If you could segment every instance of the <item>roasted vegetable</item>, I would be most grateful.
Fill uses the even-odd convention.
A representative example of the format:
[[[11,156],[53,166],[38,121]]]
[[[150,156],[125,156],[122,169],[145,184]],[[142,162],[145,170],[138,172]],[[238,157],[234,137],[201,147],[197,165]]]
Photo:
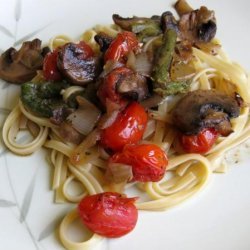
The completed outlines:
[[[64,103],[60,94],[61,90],[65,88],[66,88],[67,84],[63,82],[57,83],[47,82],[42,84],[38,84],[30,82],[28,82],[21,85],[21,99],[25,107],[34,113],[39,116],[46,117],[48,118],[53,117],[53,113],[55,114],[56,110],[62,109],[66,109],[67,105]]]
[[[160,35],[158,34],[162,33],[160,25],[160,17],[158,16],[152,16],[151,18],[137,17],[128,18],[124,18],[114,13],[113,18],[115,24],[126,30],[131,31],[137,34],[139,39],[139,40],[143,41],[144,39],[145,38]]]
[[[100,47],[100,51],[102,52],[106,52],[106,51],[109,47],[112,41],[113,41],[113,37],[112,37],[107,34],[103,32],[101,32],[96,35],[95,36],[94,38],[97,43],[98,43]]]
[[[217,29],[215,16],[214,11],[208,10],[205,6],[201,6],[200,9],[194,10],[191,8],[185,0],[180,0],[174,5],[180,17],[179,25],[178,25],[180,32],[180,38],[183,40],[188,40],[192,43],[199,42],[210,42],[214,37],[216,33],[216,29]]]
[[[79,44],[69,43],[63,46],[58,52],[57,65],[60,72],[67,78],[70,83],[77,85],[84,85],[89,82],[93,81],[98,75],[98,58],[94,56],[94,53],[90,47],[85,43],[82,40]]]
[[[0,60],[0,78],[6,81],[13,83],[23,83],[32,79],[36,75],[36,71],[42,68],[43,62],[43,57],[46,53],[47,48],[43,51],[41,47],[41,42],[39,39],[35,39],[32,41],[28,41],[23,43],[21,48],[17,51],[15,48],[10,48],[1,55]]]
[[[152,78],[153,82],[153,91],[162,96],[172,95],[180,93],[184,93],[187,92],[189,85],[188,81],[177,81],[172,79],[170,73],[170,69],[174,54],[176,45],[177,37],[177,29],[176,22],[171,12],[166,12],[162,14],[161,22],[162,20],[162,28],[164,32],[162,40],[162,44],[158,50],[156,56],[155,60],[155,64],[153,68]]]
[[[178,102],[173,111],[173,122],[176,127],[182,132],[187,135],[197,134],[205,128],[214,128],[222,135],[226,136],[232,132],[232,126],[231,128],[230,118],[234,118],[239,116],[240,108],[236,100],[232,97],[220,92],[216,90],[196,90],[187,94]]]
[[[170,80],[169,70],[171,65],[172,60],[175,46],[177,37],[177,34],[175,30],[171,29],[169,29],[164,33],[163,38],[163,43],[161,47],[160,47],[156,56],[155,64],[153,68],[153,71],[152,78],[155,83],[155,87],[164,89]]]

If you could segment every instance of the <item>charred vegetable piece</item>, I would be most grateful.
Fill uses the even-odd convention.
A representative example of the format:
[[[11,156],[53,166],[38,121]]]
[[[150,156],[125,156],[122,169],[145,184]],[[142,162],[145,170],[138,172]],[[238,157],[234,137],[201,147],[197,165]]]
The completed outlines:
[[[59,83],[53,83],[49,82],[41,84],[31,83],[32,82],[28,82],[21,85],[21,99],[25,107],[30,110],[36,114],[40,116],[50,118],[48,117],[53,117],[53,112],[55,112],[59,109],[66,108],[66,104],[63,101],[61,97],[60,93],[62,89],[66,88],[67,85],[63,82]]]
[[[64,122],[60,124],[59,131],[59,132],[61,136],[65,141],[73,143],[78,145],[79,144],[80,144],[84,137],[84,136],[77,131],[69,122],[64,121]]]
[[[145,23],[149,21],[154,21],[160,24],[160,16],[152,16],[151,18],[139,17],[134,16],[130,18],[124,18],[117,14],[113,14],[112,18],[113,18],[114,23],[119,26],[123,29],[125,30],[132,31],[132,29],[133,25],[137,24],[141,24]]]
[[[155,64],[153,68],[152,78],[153,82],[153,90],[162,96],[173,95],[173,94],[184,93],[188,90],[189,85],[188,82],[184,82],[172,81],[170,74],[170,68],[172,61],[175,48],[177,39],[177,35],[176,26],[175,20],[171,12],[165,12],[162,16],[162,26],[164,31],[162,45],[157,52],[155,60]]]
[[[126,78],[120,80],[117,84],[117,93],[121,94],[124,97],[128,99],[137,101],[141,101],[147,97],[148,95],[148,87],[146,78],[132,71],[130,71]]]
[[[84,85],[89,82],[93,81],[97,77],[98,71],[98,58],[94,57],[94,53],[90,47],[84,42],[80,42],[79,44],[69,43],[63,46],[58,52],[57,65],[61,73],[72,83],[78,85]]]
[[[175,81],[177,82],[172,81],[168,83],[164,86],[164,88],[159,87],[154,89],[154,92],[161,96],[163,96],[174,95],[182,93],[186,93],[189,87],[189,83],[184,81],[182,82]]]
[[[161,20],[161,27],[163,31],[164,32],[165,32],[170,29],[174,30],[174,32],[175,30],[177,34],[178,32],[178,24],[173,15],[170,11],[165,11],[167,12],[162,13]]]
[[[0,60],[0,78],[6,81],[13,83],[23,83],[29,81],[36,75],[36,71],[42,68],[43,62],[43,56],[44,52],[41,47],[41,42],[39,39],[35,39],[32,41],[24,42],[21,47],[18,51],[14,48],[10,48],[1,55]]]
[[[132,27],[132,31],[137,34],[140,41],[144,41],[145,38],[157,36],[157,35],[161,34],[162,31],[160,27],[159,23],[153,20],[150,20],[144,23],[142,23],[134,24]]]
[[[205,6],[203,6],[199,9],[195,10],[192,10],[192,9],[185,0],[181,0],[176,3],[175,7],[177,11],[180,16],[179,26],[180,34],[181,39],[191,41],[192,43],[199,42],[209,42],[214,38],[217,29],[215,16],[214,11],[212,11],[208,10]]]
[[[118,92],[117,94],[117,83],[122,79],[126,78],[130,71],[131,70],[125,67],[120,67],[114,69],[102,79],[102,81],[98,88],[97,95],[99,98],[102,105],[107,108],[108,103],[111,102],[116,104],[122,107],[126,106],[127,102]]]
[[[222,135],[226,136],[232,132],[230,118],[234,118],[239,116],[240,109],[238,103],[234,98],[224,94],[216,90],[196,90],[187,94],[178,102],[173,111],[173,121],[176,127],[182,132],[187,135],[197,134],[205,128],[214,128]]]
[[[97,43],[98,43],[100,47],[100,51],[102,52],[106,52],[106,51],[109,47],[113,40],[113,37],[112,37],[107,34],[103,32],[101,32],[96,35],[95,36],[94,38]]]
[[[156,36],[162,33],[160,25],[160,17],[158,16],[152,16],[151,18],[137,17],[128,18],[124,18],[116,14],[113,15],[113,20],[117,25],[126,30],[131,31],[137,34],[139,39],[142,40],[147,37]]]
[[[141,75],[126,67],[120,67],[113,70],[106,76],[104,78],[102,82],[99,87],[97,94],[100,100],[104,107],[107,107],[107,102],[112,102],[122,107],[123,107],[127,104],[129,100],[133,100],[140,101],[144,99],[148,96],[148,87],[147,82],[145,77]]]
[[[169,29],[164,33],[162,46],[160,47],[156,56],[156,61],[155,65],[153,69],[153,75],[152,77],[155,82],[157,86],[164,89],[166,85],[170,80],[169,71],[171,64],[175,47],[177,36],[176,32],[172,29]]]

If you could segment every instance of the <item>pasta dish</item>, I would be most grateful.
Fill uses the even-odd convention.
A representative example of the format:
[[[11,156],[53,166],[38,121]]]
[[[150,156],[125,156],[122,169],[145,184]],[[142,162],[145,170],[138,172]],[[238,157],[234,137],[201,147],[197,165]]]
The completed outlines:
[[[217,28],[215,13],[204,6],[194,10],[185,0],[179,0],[174,5],[178,18],[169,11],[150,17],[122,17],[117,14],[113,15],[114,24],[107,26],[98,25],[84,32],[78,41],[72,41],[70,37],[61,34],[51,39],[48,46],[41,48],[41,41],[37,39],[23,43],[19,51],[11,47],[0,56],[0,78],[11,83],[20,84],[21,91],[18,103],[6,119],[2,132],[3,140],[8,149],[15,154],[24,156],[34,153],[42,147],[47,148],[53,171],[52,189],[55,193],[55,203],[69,202],[78,204],[76,208],[68,213],[61,222],[59,232],[62,243],[66,248],[72,250],[89,249],[106,237],[112,238],[122,236],[132,231],[136,224],[139,210],[160,211],[173,207],[194,196],[205,187],[214,173],[225,173],[228,167],[224,157],[226,152],[247,140],[250,136],[249,106],[250,100],[250,77],[240,65],[231,61],[222,48],[220,41],[215,37]],[[80,243],[71,241],[67,234],[67,227],[79,217],[92,234],[89,240]],[[16,139],[21,130],[28,132],[32,138],[27,144],[18,144]],[[69,191],[74,182],[81,185],[81,194],[73,194]],[[137,197],[129,195],[131,190],[136,190]]]

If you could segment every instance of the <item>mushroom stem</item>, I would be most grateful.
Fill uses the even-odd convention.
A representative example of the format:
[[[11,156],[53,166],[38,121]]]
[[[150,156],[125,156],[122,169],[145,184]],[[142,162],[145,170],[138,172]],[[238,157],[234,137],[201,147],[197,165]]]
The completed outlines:
[[[181,16],[190,12],[193,11],[193,8],[188,4],[186,0],[178,0],[174,5],[174,7],[176,10],[179,16]]]

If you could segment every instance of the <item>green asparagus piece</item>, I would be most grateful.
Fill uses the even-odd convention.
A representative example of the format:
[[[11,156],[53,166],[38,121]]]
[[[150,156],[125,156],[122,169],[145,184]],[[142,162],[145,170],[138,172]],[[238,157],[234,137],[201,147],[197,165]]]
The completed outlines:
[[[154,91],[162,96],[173,95],[180,93],[185,93],[188,89],[189,85],[188,82],[184,82],[172,81],[169,73],[173,57],[175,47],[177,38],[177,34],[175,30],[173,29],[167,29],[164,34],[163,37],[163,41],[162,45],[159,49],[156,56],[156,62],[154,67],[153,70],[152,78],[153,82],[153,87]]]
[[[28,82],[21,85],[21,99],[25,107],[30,110],[34,113],[42,117],[46,117],[48,118],[53,116],[53,110],[57,109],[61,107],[66,107],[66,104],[64,103],[60,94],[60,91],[66,87],[66,83],[53,83],[49,82],[43,83],[36,83]]]

